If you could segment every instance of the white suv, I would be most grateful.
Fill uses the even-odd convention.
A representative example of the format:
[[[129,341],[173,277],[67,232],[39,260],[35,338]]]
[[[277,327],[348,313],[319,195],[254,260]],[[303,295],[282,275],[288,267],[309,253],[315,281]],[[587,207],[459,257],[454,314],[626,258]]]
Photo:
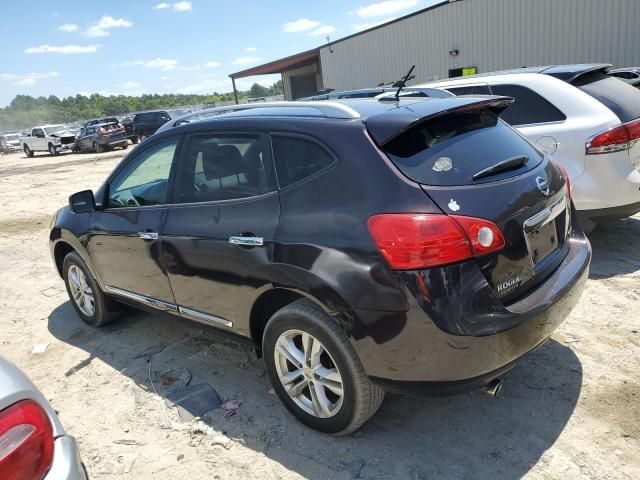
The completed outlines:
[[[585,230],[590,231],[600,223],[633,215],[640,210],[640,91],[605,73],[611,65],[600,64],[526,68],[428,83],[420,86],[444,89],[456,95],[470,95],[489,94],[514,97],[516,102],[502,113],[501,118],[516,128],[563,165],[570,176],[573,200]]]

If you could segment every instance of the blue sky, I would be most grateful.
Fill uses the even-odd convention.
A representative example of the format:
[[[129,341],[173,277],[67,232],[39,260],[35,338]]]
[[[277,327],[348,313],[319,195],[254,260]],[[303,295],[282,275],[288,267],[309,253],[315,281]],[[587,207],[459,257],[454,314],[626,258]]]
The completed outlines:
[[[139,95],[143,93],[201,93],[231,91],[230,73],[315,47],[326,42],[327,35],[334,40],[390,19],[404,15],[438,2],[434,0],[326,0],[320,2],[283,1],[275,2],[243,0],[239,3],[211,0],[171,1],[147,0],[69,1],[31,0],[26,8],[22,1],[2,5],[2,31],[4,40],[0,47],[0,106],[6,106],[16,94],[65,96],[90,93]],[[247,89],[255,81],[268,85],[279,79],[279,75],[248,78],[238,82],[238,88]]]

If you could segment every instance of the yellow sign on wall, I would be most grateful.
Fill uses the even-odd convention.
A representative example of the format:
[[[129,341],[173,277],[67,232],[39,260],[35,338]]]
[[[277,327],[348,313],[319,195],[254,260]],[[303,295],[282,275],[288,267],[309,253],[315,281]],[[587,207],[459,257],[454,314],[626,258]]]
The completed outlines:
[[[468,67],[462,69],[462,76],[468,76],[477,74],[477,68],[475,67]]]

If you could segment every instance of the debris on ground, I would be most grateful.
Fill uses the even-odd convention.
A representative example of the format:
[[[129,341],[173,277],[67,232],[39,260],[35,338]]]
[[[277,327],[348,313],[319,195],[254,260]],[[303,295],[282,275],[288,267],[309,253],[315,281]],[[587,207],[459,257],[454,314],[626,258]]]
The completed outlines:
[[[163,351],[167,345],[165,344],[160,344],[149,347],[141,352],[140,352],[133,357],[133,359],[143,358],[143,356],[148,364],[152,356]]]
[[[237,410],[238,410],[240,405],[238,401],[232,400],[228,400],[221,405],[221,409],[223,410],[225,419],[226,418],[228,418],[236,414]]]
[[[147,444],[146,443],[131,439],[121,439],[117,440],[115,440],[112,442],[116,444],[142,446]]]
[[[106,474],[120,474],[129,473],[138,455],[137,453],[127,453],[118,455],[113,459],[107,462],[102,468],[101,473]]]
[[[187,368],[179,368],[175,369],[169,369],[162,372],[158,373],[154,376],[154,380],[157,379],[161,385],[166,386],[180,387],[184,387],[189,385],[192,379],[192,375],[191,371]]]
[[[168,407],[177,407],[180,419],[183,423],[191,421],[196,417],[201,417],[207,413],[220,407],[222,402],[218,394],[209,384],[203,383],[204,384],[193,385],[176,388],[167,394],[165,400]]]
[[[31,352],[32,355],[35,355],[44,353],[47,349],[49,345],[49,342],[44,343],[36,344],[33,348]]]

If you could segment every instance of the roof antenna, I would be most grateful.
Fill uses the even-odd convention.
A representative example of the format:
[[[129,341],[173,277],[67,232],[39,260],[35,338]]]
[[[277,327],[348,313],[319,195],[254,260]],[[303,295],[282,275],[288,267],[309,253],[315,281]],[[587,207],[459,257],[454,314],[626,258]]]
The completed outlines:
[[[401,80],[400,85],[398,89],[395,94],[395,99],[399,101],[399,96],[401,91],[404,87],[415,67],[415,65],[413,65],[410,69],[408,73]]]

